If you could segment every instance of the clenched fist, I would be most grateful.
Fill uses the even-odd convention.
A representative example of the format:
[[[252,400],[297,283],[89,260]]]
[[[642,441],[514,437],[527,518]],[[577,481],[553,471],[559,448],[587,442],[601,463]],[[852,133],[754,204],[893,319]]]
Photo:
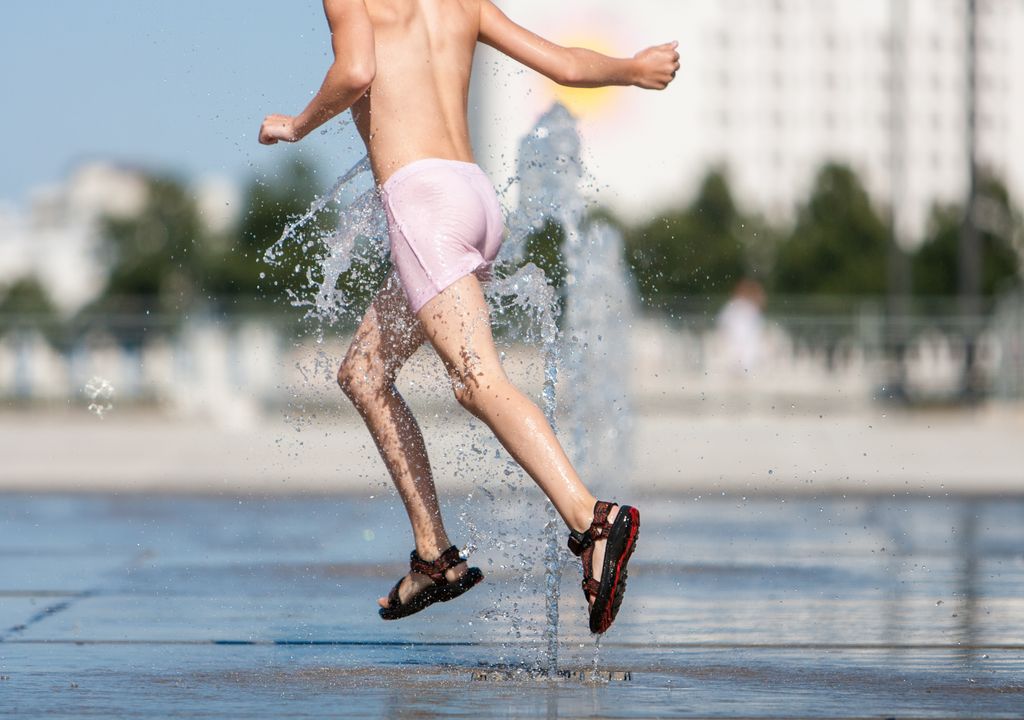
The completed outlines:
[[[277,114],[273,114],[266,117],[263,122],[259,132],[259,143],[266,145],[270,145],[275,144],[280,141],[291,142],[296,142],[301,139],[297,134],[294,127],[294,118],[290,116]]]
[[[658,90],[665,89],[674,78],[680,66],[677,49],[678,41],[667,43],[650,47],[639,52],[633,57],[637,67],[634,84],[642,88]]]

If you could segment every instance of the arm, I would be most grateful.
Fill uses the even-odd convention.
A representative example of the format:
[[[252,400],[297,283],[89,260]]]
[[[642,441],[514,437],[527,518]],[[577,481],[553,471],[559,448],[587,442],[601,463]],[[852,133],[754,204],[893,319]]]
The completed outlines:
[[[516,24],[489,0],[482,0],[479,40],[560,84],[575,87],[598,87],[610,85],[635,85],[649,89],[663,89],[670,83],[679,67],[679,56],[674,42],[647,48],[631,58],[614,58],[583,48],[565,48],[547,40]]]
[[[363,0],[322,0],[332,38],[332,46],[335,58],[318,92],[299,116],[270,115],[263,121],[258,140],[263,144],[274,144],[280,140],[297,142],[321,125],[350,107],[364,94],[372,82],[376,71],[373,28]]]

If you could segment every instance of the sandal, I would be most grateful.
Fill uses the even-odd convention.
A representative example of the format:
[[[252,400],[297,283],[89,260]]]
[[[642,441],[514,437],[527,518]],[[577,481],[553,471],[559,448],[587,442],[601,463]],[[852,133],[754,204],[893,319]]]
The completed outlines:
[[[603,633],[610,627],[618,612],[625,591],[627,575],[626,566],[635,548],[640,525],[639,510],[628,505],[621,506],[613,524],[607,521],[610,510],[617,504],[598,500],[594,508],[594,517],[591,525],[586,531],[580,532],[570,529],[568,547],[573,554],[581,558],[583,569],[582,587],[588,604],[592,595],[596,597],[590,612],[589,625],[592,633]],[[594,579],[592,563],[594,541],[607,539],[600,582]]]
[[[392,620],[405,617],[424,609],[435,602],[445,602],[459,596],[483,580],[484,576],[479,568],[471,567],[456,580],[450,581],[444,576],[448,570],[465,561],[457,547],[453,545],[446,550],[434,561],[423,560],[414,549],[410,559],[410,572],[425,575],[434,582],[420,591],[403,604],[399,596],[399,588],[404,577],[395,584],[388,596],[388,607],[378,609],[383,620]]]

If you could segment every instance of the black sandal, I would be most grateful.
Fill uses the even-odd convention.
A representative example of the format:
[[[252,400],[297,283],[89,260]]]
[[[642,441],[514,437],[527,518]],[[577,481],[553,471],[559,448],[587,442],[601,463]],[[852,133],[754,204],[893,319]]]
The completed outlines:
[[[470,567],[461,577],[451,582],[444,576],[448,570],[465,561],[457,547],[453,545],[446,550],[434,561],[425,561],[413,549],[410,560],[410,572],[425,575],[434,583],[424,588],[403,604],[399,596],[399,588],[404,577],[395,584],[388,596],[388,606],[378,610],[382,619],[391,620],[403,618],[424,609],[435,602],[445,602],[459,596],[483,580],[484,576],[478,567]]]
[[[613,524],[607,520],[611,508],[617,504],[598,500],[594,508],[594,518],[588,530],[580,532],[570,529],[569,548],[572,553],[581,558],[583,569],[582,587],[588,604],[592,595],[596,597],[590,613],[589,625],[592,633],[604,633],[610,627],[616,616],[622,601],[626,585],[628,562],[635,548],[640,525],[639,510],[628,505],[621,506]],[[594,540],[607,539],[600,582],[594,579],[592,563]]]

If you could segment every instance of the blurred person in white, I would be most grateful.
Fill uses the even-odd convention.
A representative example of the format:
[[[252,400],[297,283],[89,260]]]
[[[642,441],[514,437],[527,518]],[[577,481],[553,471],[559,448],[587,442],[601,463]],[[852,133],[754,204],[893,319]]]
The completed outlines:
[[[724,342],[726,367],[735,375],[748,376],[754,372],[762,357],[764,328],[763,310],[766,302],[766,295],[762,285],[754,279],[744,278],[735,287],[729,301],[723,306],[717,317],[717,328]]]
[[[337,375],[339,384],[365,420],[407,510],[415,541],[409,571],[379,603],[383,619],[398,619],[462,594],[484,578],[478,568],[468,568],[444,529],[424,440],[418,424],[394,384],[402,365],[427,340],[446,366],[458,402],[484,422],[551,500],[570,530],[569,548],[581,558],[592,632],[603,632],[612,624],[625,590],[626,566],[635,546],[640,521],[637,508],[596,500],[580,479],[540,409],[507,380],[492,339],[489,312],[480,283],[487,278],[504,231],[493,187],[473,159],[467,116],[470,71],[477,42],[483,42],[560,84],[578,87],[629,85],[661,90],[671,82],[680,64],[675,42],[647,48],[628,58],[615,58],[585,49],[561,47],[512,22],[489,0],[323,0],[336,58],[317,94],[299,116],[269,115],[259,133],[260,143],[295,142],[349,107],[364,143],[387,212],[394,272],[370,305]]]

